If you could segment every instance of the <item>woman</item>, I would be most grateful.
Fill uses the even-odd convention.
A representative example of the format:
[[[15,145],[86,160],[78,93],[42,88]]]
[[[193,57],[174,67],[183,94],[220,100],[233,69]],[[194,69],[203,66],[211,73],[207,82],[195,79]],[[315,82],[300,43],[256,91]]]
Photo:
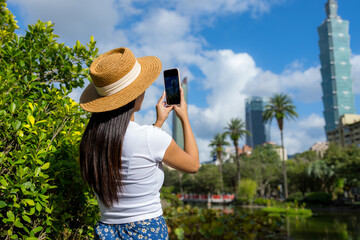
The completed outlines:
[[[163,183],[164,177],[162,169],[162,162],[176,169],[186,172],[195,173],[199,167],[199,159],[197,145],[188,119],[187,108],[182,89],[181,90],[181,102],[179,106],[167,106],[164,102],[165,92],[160,98],[156,106],[157,118],[155,124],[148,126],[140,126],[134,122],[134,112],[139,111],[144,97],[145,91],[157,78],[161,71],[161,61],[155,57],[143,57],[136,59],[131,51],[126,48],[117,48],[97,57],[90,67],[90,73],[92,81],[82,94],[80,100],[80,105],[83,109],[92,113],[91,117],[82,138],[80,146],[80,163],[82,176],[89,185],[95,190],[101,214],[101,218],[95,228],[95,239],[168,239],[167,227],[162,215],[159,191]],[[184,151],[180,148],[170,136],[160,129],[172,109],[180,119],[183,127],[184,141]]]

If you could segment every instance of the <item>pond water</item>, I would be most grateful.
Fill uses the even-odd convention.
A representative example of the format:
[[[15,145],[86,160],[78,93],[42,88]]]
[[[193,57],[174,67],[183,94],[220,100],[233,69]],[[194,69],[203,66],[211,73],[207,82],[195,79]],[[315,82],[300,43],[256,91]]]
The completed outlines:
[[[310,217],[286,217],[285,229],[289,240],[360,240],[360,214],[359,210],[355,211],[351,211],[350,209],[343,210],[339,209],[322,209],[318,210],[313,210],[313,215]],[[260,209],[256,208],[234,208],[230,206],[217,206],[215,205],[211,208],[217,208],[229,211],[233,210],[235,211],[239,211],[250,214]]]
[[[289,239],[300,240],[304,239],[306,240],[310,240],[314,239],[319,240],[360,240],[360,214],[357,212],[351,212],[331,211],[327,212],[321,211],[313,211],[313,216],[307,218],[291,217],[287,218],[286,228]]]

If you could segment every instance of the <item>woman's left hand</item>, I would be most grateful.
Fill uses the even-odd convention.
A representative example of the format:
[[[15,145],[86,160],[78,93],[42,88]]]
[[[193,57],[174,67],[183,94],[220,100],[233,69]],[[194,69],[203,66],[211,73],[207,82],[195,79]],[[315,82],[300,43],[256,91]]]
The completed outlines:
[[[163,124],[168,117],[169,114],[172,109],[173,111],[174,106],[170,105],[171,106],[166,105],[165,100],[164,102],[165,96],[165,90],[156,105],[157,119],[154,125],[155,126],[161,128]]]

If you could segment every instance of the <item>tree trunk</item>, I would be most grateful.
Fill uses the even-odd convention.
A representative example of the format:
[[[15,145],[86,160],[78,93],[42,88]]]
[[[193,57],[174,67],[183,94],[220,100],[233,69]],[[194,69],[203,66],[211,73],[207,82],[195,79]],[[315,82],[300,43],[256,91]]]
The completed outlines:
[[[237,186],[241,185],[240,184],[241,177],[240,170],[240,160],[238,156],[238,148],[237,144],[234,144],[235,148],[235,158],[237,166],[237,177],[236,190],[236,196],[237,194],[238,189]]]
[[[179,170],[178,173],[178,177],[179,181],[180,191],[182,195],[183,197],[184,195],[184,193],[182,183],[182,174]]]
[[[221,157],[221,152],[218,152],[219,165],[220,177],[220,182],[221,192],[221,196],[224,192],[223,179],[222,163],[222,158],[221,160],[222,155]]]
[[[288,192],[287,175],[286,164],[285,157],[285,153],[283,137],[283,132],[284,131],[280,130],[281,134],[281,139],[282,153],[283,171],[284,183],[285,199],[289,198],[288,197]]]
[[[262,198],[266,197],[265,196],[265,185],[261,184],[259,184],[260,196]]]

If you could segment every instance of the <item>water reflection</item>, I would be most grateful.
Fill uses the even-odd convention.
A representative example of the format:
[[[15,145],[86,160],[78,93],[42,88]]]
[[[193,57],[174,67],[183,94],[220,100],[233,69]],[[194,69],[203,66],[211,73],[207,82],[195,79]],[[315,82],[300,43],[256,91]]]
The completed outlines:
[[[360,240],[360,217],[358,213],[327,213],[322,212],[316,213],[311,217],[307,218],[302,218],[290,217],[286,219],[289,224],[290,230],[287,235],[293,239],[298,240],[304,239],[309,240],[313,239],[320,240]]]
[[[336,210],[336,211],[329,210],[328,212],[320,211],[313,211],[313,215],[310,217],[287,217],[284,229],[286,229],[288,240],[360,240],[360,215],[359,211],[350,212],[349,210],[345,211]],[[234,207],[230,205],[212,205],[211,208],[223,210],[225,212],[233,212],[231,211],[241,212],[245,214],[252,214],[261,209],[257,208],[252,208]],[[205,207],[203,208],[210,207],[203,204],[193,204],[200,208]]]

